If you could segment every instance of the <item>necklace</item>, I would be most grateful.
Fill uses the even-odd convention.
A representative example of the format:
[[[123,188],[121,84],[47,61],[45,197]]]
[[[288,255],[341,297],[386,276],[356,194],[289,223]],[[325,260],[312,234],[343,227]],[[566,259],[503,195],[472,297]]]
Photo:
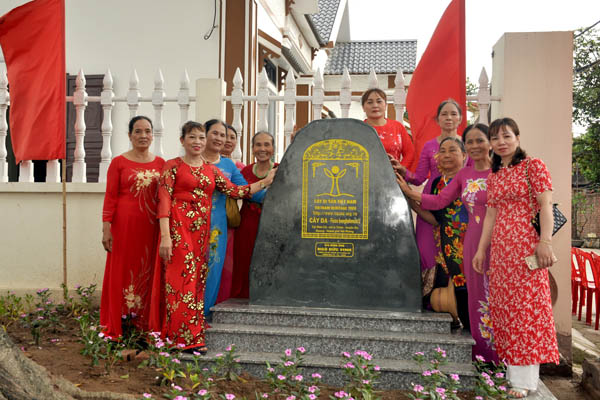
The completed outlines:
[[[261,179],[265,178],[273,167],[274,164],[273,163],[270,159],[269,162],[269,168],[264,175],[260,176],[257,171],[258,171],[258,163],[255,163],[252,169],[253,173],[257,178]]]
[[[202,159],[207,163],[212,164],[218,164],[221,160],[221,155],[219,154],[217,154],[217,157],[215,161],[211,161],[207,159],[204,155],[202,155]]]
[[[199,164],[198,165],[196,160],[196,162],[189,161],[185,159],[187,158],[185,156],[181,158],[188,166],[193,167],[201,167],[205,164],[204,163],[203,159],[201,159]]]

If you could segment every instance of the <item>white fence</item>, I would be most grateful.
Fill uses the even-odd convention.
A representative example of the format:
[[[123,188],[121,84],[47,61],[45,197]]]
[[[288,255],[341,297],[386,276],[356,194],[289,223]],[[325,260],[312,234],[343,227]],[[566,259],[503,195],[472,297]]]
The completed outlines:
[[[86,168],[84,143],[86,128],[84,115],[88,102],[99,102],[103,110],[103,119],[101,127],[103,141],[99,173],[99,182],[105,182],[107,170],[113,155],[111,147],[111,138],[113,133],[112,114],[115,103],[126,103],[131,117],[136,115],[140,103],[147,102],[152,104],[154,111],[154,153],[164,158],[163,144],[164,125],[163,116],[165,103],[176,102],[180,110],[180,125],[187,121],[190,105],[196,98],[190,95],[190,80],[186,71],[183,72],[179,89],[175,97],[166,97],[163,75],[160,68],[156,73],[151,97],[142,97],[139,88],[139,80],[135,69],[131,74],[127,96],[117,97],[113,90],[113,79],[109,69],[104,76],[101,96],[88,96],[86,92],[86,82],[82,69],[78,73],[74,95],[66,98],[66,102],[72,102],[76,111],[76,118],[74,126],[75,143],[72,182],[86,182]],[[302,101],[312,103],[312,119],[320,119],[325,102],[339,102],[342,118],[348,118],[352,102],[360,102],[360,96],[352,96],[352,81],[349,71],[345,68],[338,95],[326,97],[323,77],[320,71],[316,72],[312,82],[312,95],[297,96],[296,79],[292,73],[287,74],[283,95],[270,95],[268,78],[265,69],[259,74],[257,95],[244,95],[243,78],[238,67],[233,80],[233,88],[230,96],[223,96],[221,100],[230,102],[233,110],[233,127],[240,133],[245,131],[242,121],[242,110],[246,102],[257,102],[257,130],[269,130],[268,121],[268,110],[270,102],[283,102],[285,112],[284,133],[288,143],[296,122],[296,103]],[[0,71],[0,182],[8,182],[6,140],[7,132],[6,115],[9,102],[8,82],[5,71]],[[468,96],[466,100],[477,103],[480,121],[487,122],[490,103],[501,99],[490,96],[489,80],[486,72],[483,68],[479,80],[479,90],[476,96]],[[396,118],[401,120],[405,109],[406,92],[404,77],[399,69],[395,78],[395,89],[386,91],[389,103],[394,105]],[[27,160],[21,162],[19,170],[19,182],[33,182],[33,163]],[[48,160],[47,165],[46,182],[60,182],[59,164],[57,160]],[[379,86],[375,71],[371,70],[369,77],[369,88]],[[240,140],[232,157],[241,158]]]

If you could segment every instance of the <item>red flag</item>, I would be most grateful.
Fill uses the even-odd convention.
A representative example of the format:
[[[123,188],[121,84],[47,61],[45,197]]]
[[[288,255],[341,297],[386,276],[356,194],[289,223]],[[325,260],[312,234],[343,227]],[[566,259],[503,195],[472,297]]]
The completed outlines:
[[[65,17],[64,0],[34,0],[12,10],[0,18],[0,42],[7,67],[7,72],[10,88],[11,107],[9,116],[12,145],[17,164],[23,160],[48,160],[65,158],[66,79],[65,74]]]
[[[466,125],[466,81],[465,58],[465,0],[452,0],[440,20],[425,51],[422,56],[412,76],[409,86],[406,103],[416,154],[411,169],[416,168],[420,153],[425,143],[440,134],[440,129],[435,120],[437,107],[444,99],[453,98],[458,102],[463,112],[463,121],[459,129],[460,134]]]

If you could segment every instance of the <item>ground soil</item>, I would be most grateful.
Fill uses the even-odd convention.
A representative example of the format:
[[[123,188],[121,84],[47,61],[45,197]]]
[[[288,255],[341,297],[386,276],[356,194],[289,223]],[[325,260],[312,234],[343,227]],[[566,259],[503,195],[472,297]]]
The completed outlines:
[[[23,329],[17,324],[10,325],[7,330],[16,345],[30,358],[47,369],[52,374],[62,376],[84,391],[109,391],[132,394],[141,399],[141,393],[152,393],[156,399],[166,391],[157,384],[158,371],[149,367],[137,368],[141,361],[135,358],[130,361],[118,362],[108,373],[101,359],[98,366],[91,366],[91,359],[80,354],[83,345],[78,341],[78,322],[71,319],[64,319],[65,327],[43,333],[39,346],[34,345],[29,331]],[[255,399],[255,393],[269,392],[271,388],[263,381],[243,373],[243,382],[220,381],[217,385],[217,393],[233,393],[239,398]],[[567,378],[552,378],[543,380],[559,399],[586,399],[577,383]],[[408,399],[406,391],[386,391],[380,393],[382,400],[397,400]],[[327,399],[340,388],[330,388],[324,387],[320,399]],[[461,393],[461,399],[474,400],[474,393]]]

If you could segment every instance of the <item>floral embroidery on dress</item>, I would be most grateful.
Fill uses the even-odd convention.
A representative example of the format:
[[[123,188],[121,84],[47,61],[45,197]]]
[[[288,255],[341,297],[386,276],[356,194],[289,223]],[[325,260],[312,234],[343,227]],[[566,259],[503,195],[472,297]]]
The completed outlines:
[[[466,179],[466,185],[461,196],[466,199],[466,205],[469,209],[469,211],[472,215],[474,213],[473,209],[475,205],[475,199],[478,192],[483,191],[487,191],[487,178],[479,178],[475,179]],[[477,215],[475,219],[476,223],[480,223],[480,217]]]
[[[129,286],[124,289],[124,297],[126,305],[128,309],[128,310],[135,309],[139,309],[141,306],[141,297],[135,293],[135,288],[133,284],[130,284]]]
[[[157,202],[156,197],[157,195],[158,181],[160,177],[160,172],[154,169],[133,169],[133,172],[128,179],[132,182],[131,185],[130,190],[139,201],[140,210],[145,210],[148,212],[151,222],[154,223],[156,213],[155,211]]]

